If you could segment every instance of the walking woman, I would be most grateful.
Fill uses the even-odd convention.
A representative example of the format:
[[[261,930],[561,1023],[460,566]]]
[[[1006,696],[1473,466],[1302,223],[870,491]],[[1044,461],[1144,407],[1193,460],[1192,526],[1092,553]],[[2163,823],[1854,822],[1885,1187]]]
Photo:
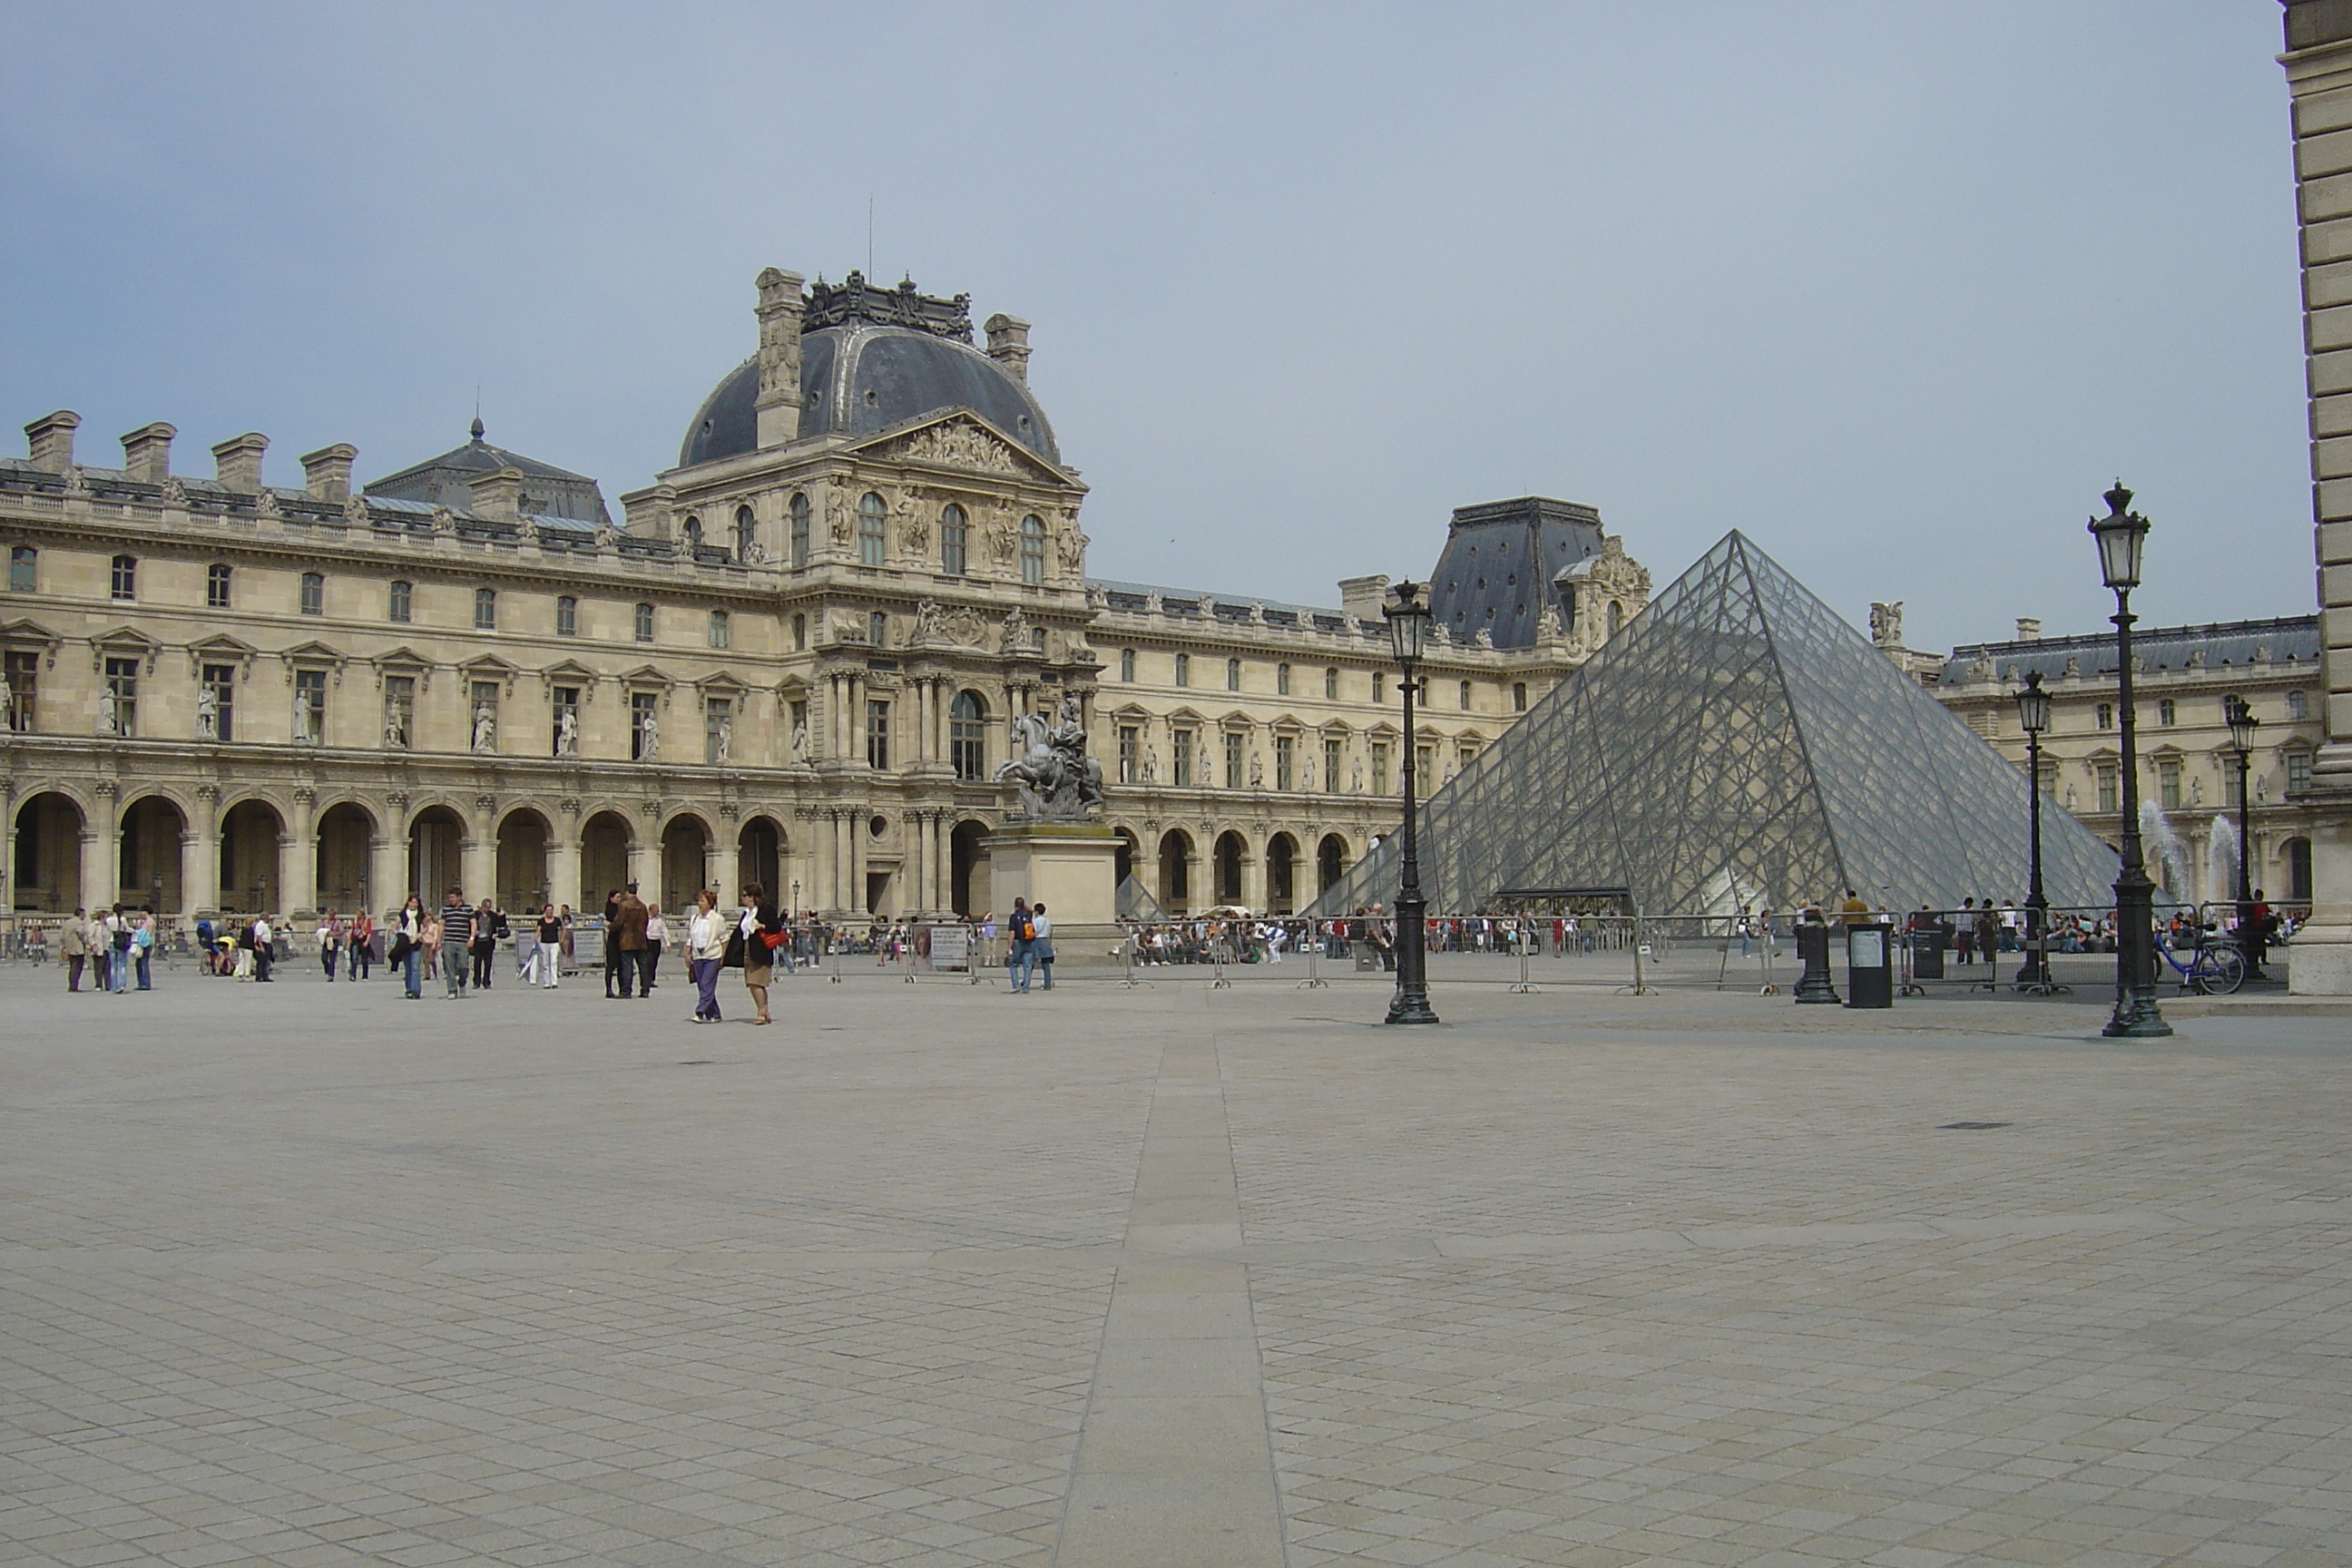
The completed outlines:
[[[648,905],[647,911],[645,954],[642,963],[642,991],[648,994],[655,986],[658,963],[669,938],[667,923],[662,920],[659,906]]]
[[[364,907],[356,912],[346,934],[347,979],[354,983],[370,977],[374,957],[372,949],[375,930],[372,916]]]
[[[696,911],[690,919],[688,932],[688,966],[698,997],[692,1021],[698,1024],[722,1021],[715,990],[732,932],[730,921],[717,912],[718,896],[714,890],[705,889],[698,893]]]
[[[766,939],[782,932],[782,918],[761,883],[747,883],[740,892],[742,908],[737,929],[743,939],[743,966],[746,984],[756,1008],[755,1025],[765,1026],[772,1022],[769,1007],[769,989],[772,976],[772,944]]]
[[[337,911],[330,910],[320,921],[314,933],[325,979],[330,984],[334,980],[339,962],[343,937],[342,927]]]
[[[555,989],[559,980],[561,946],[567,933],[554,905],[545,905],[537,924],[537,947],[533,956],[535,973],[531,981],[542,988]]]
[[[389,955],[389,966],[400,972],[404,984],[404,994],[407,999],[421,999],[420,972],[423,950],[425,916],[419,896],[412,892],[400,912]]]

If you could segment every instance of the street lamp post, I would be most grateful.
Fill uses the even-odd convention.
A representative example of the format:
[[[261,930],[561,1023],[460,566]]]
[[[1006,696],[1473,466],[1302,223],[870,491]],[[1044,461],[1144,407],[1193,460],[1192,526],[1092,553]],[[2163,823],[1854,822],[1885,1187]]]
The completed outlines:
[[[1397,988],[1385,1021],[1391,1025],[1439,1023],[1427,996],[1425,921],[1427,902],[1420,886],[1417,850],[1416,756],[1413,717],[1417,668],[1433,616],[1419,586],[1408,580],[1398,584],[1382,611],[1389,626],[1393,654],[1402,671],[1402,801],[1401,886],[1396,899],[1398,954]]]
[[[2152,882],[2147,875],[2139,827],[2133,663],[2129,592],[2139,584],[2142,554],[2150,522],[2128,510],[2134,494],[2118,481],[2104,497],[2110,513],[2088,522],[2098,546],[2104,582],[2116,595],[2117,609],[2112,619],[2117,629],[2119,726],[2122,819],[2119,876],[2114,884],[2116,919],[2117,976],[2113,1013],[2102,1035],[2118,1037],[2163,1037],[2174,1033],[2163,1018],[2155,994]]]
[[[2041,671],[2028,671],[2024,688],[2015,694],[2020,719],[2028,744],[2030,848],[2029,891],[2026,900],[2025,961],[2012,980],[2018,989],[2048,989],[2052,984],[2047,960],[2047,908],[2042,875],[2040,749],[2040,735],[2050,727],[2052,700],[2042,687]]]
[[[2249,775],[2251,756],[2259,722],[2243,698],[2232,693],[2226,701],[2225,716],[2236,754],[2238,795],[2237,931],[2247,979],[2267,979],[2261,963],[2264,949],[2263,934],[2255,925],[2250,873],[2252,848],[2249,824]]]

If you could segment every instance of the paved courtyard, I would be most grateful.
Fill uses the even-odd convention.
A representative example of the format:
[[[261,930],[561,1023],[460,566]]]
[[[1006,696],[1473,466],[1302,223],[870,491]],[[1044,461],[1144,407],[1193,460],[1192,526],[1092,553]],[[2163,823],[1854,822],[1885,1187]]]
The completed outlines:
[[[2210,1564],[2341,1568],[2352,1554],[2352,1022],[2339,1016],[2185,1017],[2169,1043],[2099,1043],[2095,1006],[1936,1001],[1870,1016],[1734,994],[1623,994],[1438,985],[1443,1029],[1381,1030],[1377,976],[1302,992],[1295,963],[1213,991],[1192,971],[1136,992],[1075,977],[1050,996],[873,976],[780,986],[777,1027],[692,1027],[682,980],[648,1003],[605,1003],[591,984],[410,1005],[387,983],[327,987],[299,965],[268,988],[170,975],[153,994],[66,996],[54,969],[0,969],[0,1558],[10,1562],[224,1563],[1325,1564]]]

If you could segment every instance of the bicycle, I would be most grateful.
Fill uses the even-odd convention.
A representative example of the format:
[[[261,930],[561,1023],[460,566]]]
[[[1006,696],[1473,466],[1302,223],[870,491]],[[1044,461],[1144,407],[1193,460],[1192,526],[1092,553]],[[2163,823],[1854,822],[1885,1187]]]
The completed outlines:
[[[2195,989],[2208,995],[2237,993],[2245,980],[2243,955],[2226,939],[2198,936],[2190,961],[2184,964],[2172,946],[2159,932],[2156,947],[2168,965],[2179,975],[2181,994]]]

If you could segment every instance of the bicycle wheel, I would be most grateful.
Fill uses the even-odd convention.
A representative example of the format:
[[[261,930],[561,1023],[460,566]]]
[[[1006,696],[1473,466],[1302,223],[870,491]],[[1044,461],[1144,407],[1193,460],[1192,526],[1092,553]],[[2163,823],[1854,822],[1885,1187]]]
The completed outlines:
[[[2198,968],[2199,987],[2207,994],[2221,994],[2236,993],[2244,981],[2244,966],[2242,954],[2231,949],[2211,949],[2201,954]]]

